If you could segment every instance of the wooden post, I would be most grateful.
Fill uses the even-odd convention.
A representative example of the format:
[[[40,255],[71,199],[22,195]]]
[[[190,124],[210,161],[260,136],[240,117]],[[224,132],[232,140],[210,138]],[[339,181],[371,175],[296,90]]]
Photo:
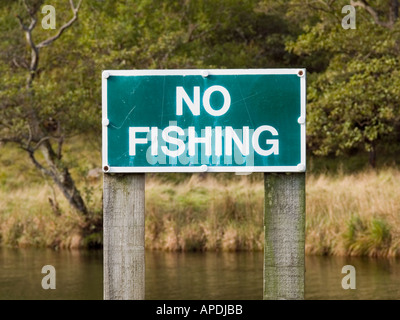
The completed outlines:
[[[304,298],[305,263],[304,259],[305,243],[305,173],[264,173],[265,192],[264,219],[265,242],[264,249],[264,299],[274,300],[279,299],[295,299],[300,300]]]
[[[144,249],[145,241],[145,173],[133,174],[106,174],[104,176],[103,196],[104,256],[104,300],[141,300],[145,298],[145,253]]]

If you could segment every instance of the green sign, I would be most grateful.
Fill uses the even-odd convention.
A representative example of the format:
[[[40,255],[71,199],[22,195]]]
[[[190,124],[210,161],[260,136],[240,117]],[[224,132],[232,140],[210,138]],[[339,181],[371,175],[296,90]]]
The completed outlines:
[[[202,171],[217,172],[305,172],[305,108],[306,104],[305,69],[229,69],[227,70],[150,70],[104,71],[102,85],[103,123],[103,171],[108,172],[198,172]]]

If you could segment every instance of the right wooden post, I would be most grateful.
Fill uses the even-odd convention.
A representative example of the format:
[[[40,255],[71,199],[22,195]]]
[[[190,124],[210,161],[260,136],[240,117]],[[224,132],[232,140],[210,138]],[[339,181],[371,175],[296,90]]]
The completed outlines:
[[[305,172],[300,173],[264,173],[265,196],[264,213],[264,230],[265,234],[264,255],[264,275],[263,298],[267,300],[287,299],[294,300],[300,300],[304,299],[305,276]]]

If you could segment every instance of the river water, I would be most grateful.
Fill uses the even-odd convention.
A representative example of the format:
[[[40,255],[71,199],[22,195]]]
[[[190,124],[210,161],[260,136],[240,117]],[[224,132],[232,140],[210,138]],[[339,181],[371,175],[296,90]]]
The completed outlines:
[[[161,300],[202,299],[220,300],[248,299],[255,300],[262,299],[262,286],[263,256],[262,252],[248,253],[172,253],[147,251],[146,256],[146,299]],[[16,249],[0,248],[0,299],[102,299],[103,261],[102,251],[56,251],[44,249]],[[320,257],[306,257],[306,299],[400,299],[400,260],[356,258]],[[41,285],[42,277],[41,270],[44,265],[53,265],[56,270],[56,290],[44,290]],[[356,290],[344,290],[340,284],[344,276],[341,272],[343,265],[353,265],[356,270]]]

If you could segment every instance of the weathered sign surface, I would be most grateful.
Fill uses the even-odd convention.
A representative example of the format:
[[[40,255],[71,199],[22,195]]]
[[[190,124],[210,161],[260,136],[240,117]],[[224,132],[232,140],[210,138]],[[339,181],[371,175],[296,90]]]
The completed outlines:
[[[218,70],[152,70],[104,71],[102,88],[103,92],[103,171],[108,172],[197,172],[201,171],[218,172],[305,172],[305,112],[306,98],[304,69],[220,69]]]

